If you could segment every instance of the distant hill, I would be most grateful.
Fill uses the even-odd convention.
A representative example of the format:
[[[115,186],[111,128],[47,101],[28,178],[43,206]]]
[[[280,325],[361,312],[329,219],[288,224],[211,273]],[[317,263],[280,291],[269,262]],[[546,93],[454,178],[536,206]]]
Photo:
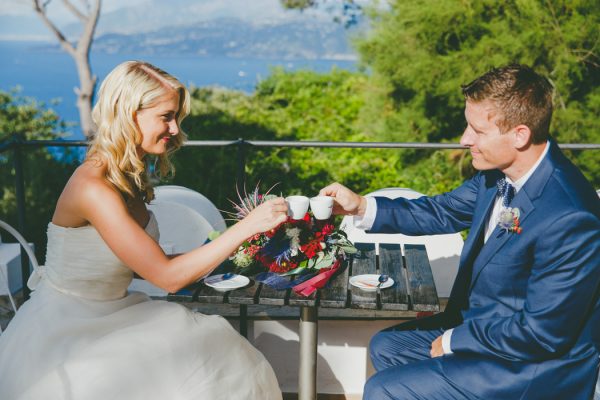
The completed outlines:
[[[263,59],[356,60],[356,55],[348,40],[353,33],[360,31],[360,27],[354,26],[348,31],[342,24],[334,22],[335,12],[316,8],[302,12],[282,9],[279,0],[230,0],[223,2],[207,0],[129,0],[110,10],[104,10],[99,21],[92,50],[110,54],[125,53],[167,55],[171,54]],[[50,51],[59,50],[56,40],[35,14],[31,11],[22,15],[0,15],[0,40],[19,41],[47,41],[45,49]],[[82,28],[66,10],[56,22],[66,36],[76,41]]]
[[[317,20],[311,21],[281,21],[270,24],[252,24],[238,19],[223,18],[207,21],[202,21],[191,25],[162,28],[156,31],[133,34],[108,33],[97,37],[93,45],[94,51],[114,53],[157,54],[163,55],[174,54],[195,54],[203,56],[223,56],[227,57],[265,59],[271,58],[284,59],[310,59],[355,60],[356,55],[349,42],[349,32],[341,25],[328,21]]]

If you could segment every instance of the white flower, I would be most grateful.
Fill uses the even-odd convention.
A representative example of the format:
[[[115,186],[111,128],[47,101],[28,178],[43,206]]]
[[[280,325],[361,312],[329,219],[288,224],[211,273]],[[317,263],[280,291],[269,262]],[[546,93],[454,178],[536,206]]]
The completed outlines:
[[[251,265],[253,261],[253,259],[251,255],[243,251],[238,251],[232,258],[233,262],[235,265],[243,268],[247,267]]]
[[[291,239],[295,239],[299,240],[299,236],[301,232],[302,231],[298,228],[295,227],[291,228],[287,228],[286,231],[286,236],[290,238]]]
[[[499,227],[507,232],[513,232],[520,233],[522,230],[520,226],[520,210],[517,208],[503,207],[498,216],[497,223]]]
[[[300,236],[301,230],[298,228],[294,227],[292,228],[287,228],[286,231],[286,236],[291,239],[290,240],[290,256],[294,257],[294,256],[298,255],[300,244]]]
[[[298,237],[297,237],[290,239],[290,254],[292,257],[297,255],[299,251],[300,243],[300,241]]]

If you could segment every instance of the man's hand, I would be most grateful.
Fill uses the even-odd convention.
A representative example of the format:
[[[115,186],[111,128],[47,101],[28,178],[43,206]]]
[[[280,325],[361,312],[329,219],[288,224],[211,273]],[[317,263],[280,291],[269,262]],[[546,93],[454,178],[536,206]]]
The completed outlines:
[[[319,195],[322,196],[329,196],[334,198],[334,203],[333,212],[334,214],[363,216],[365,212],[367,202],[365,198],[353,192],[344,186],[336,182],[320,190]]]
[[[430,354],[432,358],[439,357],[444,355],[444,353],[442,345],[442,336],[438,336],[432,343]]]

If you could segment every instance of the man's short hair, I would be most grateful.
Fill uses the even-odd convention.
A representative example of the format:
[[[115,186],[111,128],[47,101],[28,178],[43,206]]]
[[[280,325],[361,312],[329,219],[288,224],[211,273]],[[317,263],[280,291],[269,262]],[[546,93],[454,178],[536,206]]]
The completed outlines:
[[[495,68],[462,87],[462,91],[467,101],[476,102],[488,100],[494,103],[500,113],[496,123],[503,133],[520,124],[526,125],[532,131],[532,142],[536,144],[544,143],[548,137],[553,108],[552,103],[552,96],[553,88],[548,79],[538,74],[531,68],[525,65],[511,64],[506,66]]]

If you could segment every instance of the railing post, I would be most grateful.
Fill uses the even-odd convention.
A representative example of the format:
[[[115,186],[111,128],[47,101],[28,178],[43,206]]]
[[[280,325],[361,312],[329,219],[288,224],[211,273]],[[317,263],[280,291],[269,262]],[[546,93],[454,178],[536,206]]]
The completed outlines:
[[[19,135],[14,135],[14,158],[13,160],[15,172],[15,183],[17,207],[17,222],[19,232],[25,237],[27,237],[25,217],[26,211],[23,166],[22,146],[23,138]],[[24,300],[29,299],[30,291],[27,286],[27,282],[30,274],[29,259],[22,245],[20,250],[21,254],[21,264],[22,284]]]
[[[237,160],[237,168],[236,179],[238,192],[244,194],[245,175],[246,155],[246,148],[247,144],[245,140],[241,138],[239,138],[236,143],[238,149]]]

